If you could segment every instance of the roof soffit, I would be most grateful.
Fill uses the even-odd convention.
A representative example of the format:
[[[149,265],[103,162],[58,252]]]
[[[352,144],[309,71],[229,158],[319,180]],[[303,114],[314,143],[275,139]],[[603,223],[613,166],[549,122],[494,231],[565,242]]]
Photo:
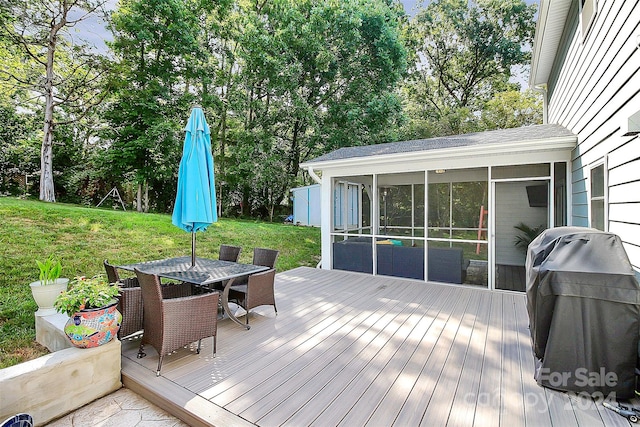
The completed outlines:
[[[436,161],[440,159],[451,160],[457,158],[461,159],[466,158],[493,157],[518,153],[551,151],[555,152],[562,151],[569,152],[574,149],[577,141],[576,136],[567,136],[568,137],[547,138],[543,140],[532,140],[515,142],[507,144],[499,143],[474,146],[457,147],[413,152],[389,154],[361,157],[354,157],[316,162],[302,163],[300,167],[306,169],[310,167],[315,170],[325,170],[355,166],[398,163],[402,164],[426,161]]]
[[[564,28],[571,5],[571,0],[541,0],[533,47],[529,84],[533,87],[539,85],[548,83],[549,78],[561,40]]]

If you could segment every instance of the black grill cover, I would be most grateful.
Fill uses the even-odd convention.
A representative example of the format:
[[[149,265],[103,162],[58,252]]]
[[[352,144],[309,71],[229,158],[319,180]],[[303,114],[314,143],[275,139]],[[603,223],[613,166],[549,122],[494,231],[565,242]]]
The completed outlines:
[[[608,395],[613,391],[618,399],[633,397],[635,385],[635,369],[638,356],[638,344],[640,329],[640,288],[619,237],[614,234],[587,228],[560,227],[545,231],[529,245],[526,263],[527,285],[527,304],[533,348],[537,363],[535,376],[538,384],[558,390]]]

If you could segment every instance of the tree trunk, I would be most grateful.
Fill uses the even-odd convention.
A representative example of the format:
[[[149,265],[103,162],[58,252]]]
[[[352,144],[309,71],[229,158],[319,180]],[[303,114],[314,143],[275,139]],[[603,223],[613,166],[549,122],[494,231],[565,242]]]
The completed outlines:
[[[144,185],[144,191],[145,189],[144,198],[144,212],[147,213],[148,213],[149,209],[149,189],[148,182],[145,178]]]
[[[57,32],[63,27],[66,22],[66,11],[61,22],[51,27],[49,34],[47,52],[47,58],[45,66],[45,78],[44,87],[45,107],[44,116],[43,139],[41,150],[40,194],[39,199],[43,201],[51,202],[55,202],[55,192],[53,176],[53,156],[52,149],[53,145],[54,117],[54,96],[53,91],[54,69],[54,60],[57,41]]]
[[[222,207],[223,191],[221,183],[219,186],[218,197],[219,200],[217,201],[218,217],[221,218],[222,218]]]
[[[41,151],[41,162],[40,185],[40,193],[39,200],[50,202],[55,202],[55,196],[53,176],[53,155],[52,151],[53,139],[53,121],[52,117],[53,113],[53,108],[49,105],[49,100],[47,100],[47,105],[45,108],[45,113],[44,136]]]
[[[136,197],[136,208],[137,212],[142,212],[142,184],[140,183],[138,183],[138,185]]]
[[[293,134],[292,136],[290,153],[289,154],[288,170],[287,172],[290,178],[294,180],[297,175],[299,170],[300,158],[299,135],[303,133],[304,131],[302,123],[297,119],[294,124]]]
[[[45,0],[15,1],[3,1],[3,10],[7,7],[8,13],[17,12],[15,27],[7,31],[12,34],[8,40],[14,39],[13,47],[21,47],[26,58],[31,58],[45,69],[45,76],[27,83],[11,75],[11,80],[15,80],[24,90],[41,92],[44,98],[44,120],[41,153],[40,188],[39,198],[44,201],[55,202],[55,190],[53,172],[53,152],[55,121],[55,109],[62,103],[76,107],[75,102],[70,101],[90,82],[97,79],[86,72],[79,82],[75,80],[80,73],[71,72],[72,76],[63,74],[57,76],[54,70],[57,45],[57,35],[62,30],[73,27],[93,14],[109,0]],[[74,51],[83,56],[85,52],[82,46],[75,46],[71,43],[62,47],[63,51]],[[72,58],[76,55],[70,52],[71,69],[83,70]],[[68,21],[69,11],[82,12],[72,14],[72,19]],[[82,117],[90,107],[82,106]],[[62,32],[63,40],[67,33]]]

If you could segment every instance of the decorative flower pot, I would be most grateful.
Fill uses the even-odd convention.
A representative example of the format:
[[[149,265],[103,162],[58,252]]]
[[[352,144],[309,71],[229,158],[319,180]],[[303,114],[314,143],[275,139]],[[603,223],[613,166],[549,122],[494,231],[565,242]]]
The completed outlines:
[[[42,281],[37,281],[30,283],[32,294],[34,299],[38,305],[39,309],[36,313],[37,316],[44,316],[56,314],[56,310],[53,306],[58,295],[67,290],[69,279],[67,278],[58,278],[52,283],[46,285],[42,285]]]
[[[101,308],[81,310],[69,318],[64,328],[65,333],[73,345],[80,348],[91,348],[99,346],[108,342],[116,336],[122,320],[122,314],[116,309],[118,301],[116,298],[112,304]]]

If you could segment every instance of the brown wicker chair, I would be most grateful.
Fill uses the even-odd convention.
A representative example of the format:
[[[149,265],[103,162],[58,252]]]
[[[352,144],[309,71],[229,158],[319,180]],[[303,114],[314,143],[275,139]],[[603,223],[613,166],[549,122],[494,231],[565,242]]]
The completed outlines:
[[[235,300],[245,309],[246,313],[245,317],[247,326],[249,323],[249,311],[253,308],[265,305],[273,305],[276,314],[277,316],[277,309],[275,300],[274,289],[275,269],[271,269],[266,271],[261,272],[250,275],[246,284],[236,286],[232,285],[229,290],[229,299]]]
[[[159,377],[164,356],[178,349],[198,340],[197,354],[201,350],[201,339],[213,336],[213,355],[216,355],[217,313],[219,297],[218,292],[195,295],[168,298],[158,276],[135,270],[142,291],[144,308],[144,332],[138,354],[138,358],[145,357],[144,344],[151,344],[159,353],[159,360],[156,375]],[[192,290],[192,287],[187,284],[170,287],[184,291]]]
[[[224,245],[220,245],[219,256],[219,260],[227,261],[238,262],[239,257],[242,250],[242,248],[237,246],[232,246],[222,244]]]
[[[242,248],[237,246],[226,245],[222,244],[219,251],[219,260],[225,261],[238,262],[239,257],[242,250]],[[203,287],[205,291],[216,290],[222,291],[227,282],[226,280],[222,282],[215,282],[207,285]]]
[[[270,268],[274,268],[279,254],[279,251],[271,249],[259,248],[254,248],[252,264],[256,265],[265,266]]]
[[[249,318],[249,309],[262,305],[273,305],[277,315],[277,310],[275,302],[274,289],[275,266],[279,253],[277,250],[262,248],[254,248],[252,264],[269,267],[271,270],[264,272],[254,274],[247,277],[239,278],[232,284],[229,293],[229,300],[234,300],[246,310],[246,323],[248,326]],[[253,280],[250,279],[255,276]]]
[[[143,308],[142,295],[137,277],[121,279],[115,266],[109,264],[107,260],[104,260],[104,265],[109,283],[117,283],[120,288],[120,295],[117,309],[123,315],[121,326],[118,332],[118,338],[123,338],[143,330]]]
[[[254,248],[252,264],[256,265],[263,266],[270,268],[274,268],[279,254],[279,251],[271,249],[259,248]],[[236,287],[246,285],[248,281],[248,276],[242,276],[235,279],[234,284],[233,282],[232,287]],[[226,282],[223,284],[226,285]]]

